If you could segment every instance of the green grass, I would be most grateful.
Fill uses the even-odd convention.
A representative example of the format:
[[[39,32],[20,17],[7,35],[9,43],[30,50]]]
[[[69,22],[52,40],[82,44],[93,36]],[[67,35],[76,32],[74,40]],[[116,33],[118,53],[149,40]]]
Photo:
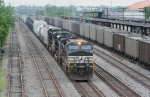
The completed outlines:
[[[3,78],[4,69],[3,71],[3,61],[7,59],[6,58],[2,58],[2,60],[0,60],[0,93],[4,92],[5,87],[5,83],[6,81],[5,80],[7,79]]]
[[[0,80],[0,93],[3,92],[4,92],[5,86],[5,79],[1,77]]]

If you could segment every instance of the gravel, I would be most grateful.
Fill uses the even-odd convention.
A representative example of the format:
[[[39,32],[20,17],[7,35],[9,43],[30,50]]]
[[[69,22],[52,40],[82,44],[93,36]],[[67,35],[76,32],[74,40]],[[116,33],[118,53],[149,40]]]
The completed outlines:
[[[138,72],[137,71],[140,73],[144,76],[148,77],[150,79],[150,71],[147,70],[142,68],[141,66],[138,65],[138,64],[134,64],[135,63],[129,62],[128,60],[126,60],[119,57],[119,55],[117,56],[116,54],[115,55],[112,53],[108,51],[103,49],[104,49],[97,46],[94,46],[94,48],[98,48],[101,51],[122,62],[123,63],[127,66]],[[115,56],[116,55],[116,56]]]
[[[52,73],[54,77],[58,82],[60,87],[61,87],[61,89],[66,97],[80,97],[80,95],[75,88],[68,78],[64,73],[57,63],[45,48],[40,42],[34,35],[30,30],[29,36],[30,35],[37,45],[43,56],[46,61],[47,62],[51,72],[52,72]]]
[[[23,65],[22,63],[23,67],[23,73],[24,85],[25,95],[28,97],[43,97],[44,93],[40,80],[38,76],[38,74],[33,61],[28,49],[28,48],[24,39],[23,40],[23,35],[20,31],[20,30],[17,25],[18,33],[19,31],[18,36],[19,39],[21,50],[22,59],[23,63],[22,61]]]
[[[105,95],[103,96],[110,97],[119,97],[119,95],[118,95],[108,86],[100,79],[94,74],[92,80],[91,79],[92,85],[93,83],[96,87],[97,85],[97,88]]]
[[[94,62],[98,64],[98,65],[106,70],[114,76],[116,77],[127,85],[132,89],[136,91],[138,93],[143,97],[149,97],[150,95],[150,91],[148,89],[136,82],[131,78],[126,75],[119,70],[112,66],[102,59],[101,60],[98,56],[94,55],[94,59],[95,61]]]

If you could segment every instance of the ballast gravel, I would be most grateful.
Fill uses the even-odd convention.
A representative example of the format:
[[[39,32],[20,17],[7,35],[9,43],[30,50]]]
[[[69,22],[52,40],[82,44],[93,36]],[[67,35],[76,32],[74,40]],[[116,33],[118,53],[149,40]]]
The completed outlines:
[[[145,69],[140,66],[139,67],[139,63],[138,65],[129,61],[128,59],[126,60],[119,57],[119,55],[115,54],[104,49],[95,45],[94,48],[96,48],[105,53],[106,54],[107,54],[114,58],[123,63],[127,66],[131,68],[136,71],[137,71],[143,75],[144,76],[148,77],[150,80],[150,71],[149,71]],[[116,55],[116,56],[115,57],[115,55]]]
[[[34,63],[32,59],[32,57],[29,52],[28,48],[25,41],[23,37],[23,33],[25,33],[21,30],[20,32],[20,29],[17,23],[16,23],[18,34],[19,41],[21,49],[22,60],[23,70],[22,68],[23,72],[24,85],[25,95],[25,96],[30,97],[44,97],[44,93],[40,80],[38,76],[38,73],[35,67]]]
[[[105,97],[119,97],[119,95],[118,95],[108,86],[100,79],[94,74],[92,80],[91,78],[92,84],[93,84],[102,92]]]
[[[111,74],[116,77],[127,85],[136,92],[138,93],[143,97],[150,97],[150,90],[149,90],[140,84],[135,81],[131,78],[129,77],[121,71],[116,68],[112,66],[110,66],[112,65],[108,63],[102,59],[101,60],[98,56],[94,55],[94,59],[95,63],[96,63],[101,67],[106,70]]]

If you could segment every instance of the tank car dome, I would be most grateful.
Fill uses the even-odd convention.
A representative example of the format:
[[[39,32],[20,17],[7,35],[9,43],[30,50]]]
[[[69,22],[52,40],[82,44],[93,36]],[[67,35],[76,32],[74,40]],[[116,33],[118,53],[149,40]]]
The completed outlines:
[[[144,0],[133,4],[128,7],[128,9],[136,9],[143,8],[149,6],[150,6],[150,1],[148,0]]]

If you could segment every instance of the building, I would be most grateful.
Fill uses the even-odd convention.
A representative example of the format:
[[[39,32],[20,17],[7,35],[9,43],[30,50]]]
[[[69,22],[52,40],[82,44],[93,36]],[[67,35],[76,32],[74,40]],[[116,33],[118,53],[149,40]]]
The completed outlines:
[[[125,11],[124,14],[125,17],[138,18],[145,18],[145,15],[144,8],[150,6],[150,1],[148,0],[144,0],[133,4],[129,6],[128,7]]]
[[[32,6],[28,5],[30,6],[22,5],[20,6],[19,6],[15,8],[16,12],[21,14],[25,14],[36,15],[34,14],[38,11],[44,11],[45,10],[44,7],[38,6],[33,6],[35,5]]]

